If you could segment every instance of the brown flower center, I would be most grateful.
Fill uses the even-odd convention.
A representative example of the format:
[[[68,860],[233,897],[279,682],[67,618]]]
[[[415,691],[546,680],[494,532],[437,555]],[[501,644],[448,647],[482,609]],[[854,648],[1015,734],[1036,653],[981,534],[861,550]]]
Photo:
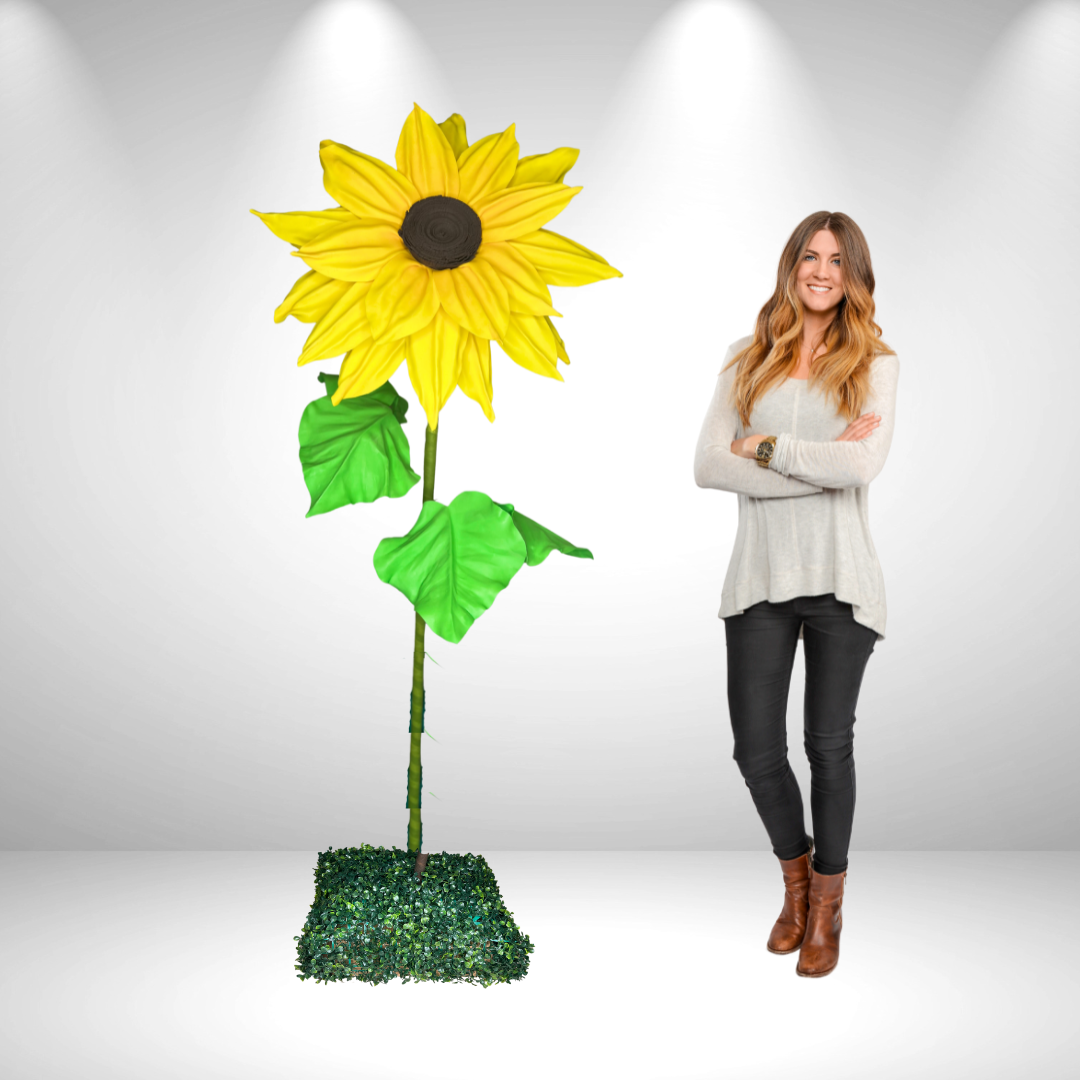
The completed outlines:
[[[482,237],[481,220],[468,203],[451,197],[436,195],[419,200],[408,209],[398,233],[408,250],[418,262],[437,270],[452,269],[472,260],[478,251]]]

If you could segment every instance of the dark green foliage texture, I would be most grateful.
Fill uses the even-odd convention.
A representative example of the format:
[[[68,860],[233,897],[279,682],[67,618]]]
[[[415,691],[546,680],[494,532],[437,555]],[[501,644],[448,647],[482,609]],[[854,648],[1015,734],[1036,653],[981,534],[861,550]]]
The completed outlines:
[[[520,931],[503,901],[493,872],[482,855],[431,853],[421,879],[415,874],[415,853],[363,844],[360,848],[329,849],[319,853],[315,877],[316,894],[301,935],[297,938],[298,978],[327,982],[354,979],[378,985],[399,976],[403,981],[467,982],[487,986],[524,978],[535,946]]]

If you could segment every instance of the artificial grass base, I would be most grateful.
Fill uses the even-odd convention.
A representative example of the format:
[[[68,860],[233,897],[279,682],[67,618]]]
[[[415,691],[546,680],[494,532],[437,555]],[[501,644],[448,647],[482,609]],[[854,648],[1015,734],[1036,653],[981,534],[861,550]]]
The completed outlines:
[[[488,986],[525,977],[534,945],[521,933],[503,902],[493,873],[482,855],[431,853],[421,875],[416,873],[417,857],[404,849],[363,846],[320,852],[315,873],[316,894],[297,946],[299,978],[325,982],[355,979],[379,985],[399,976],[404,981],[468,982]]]

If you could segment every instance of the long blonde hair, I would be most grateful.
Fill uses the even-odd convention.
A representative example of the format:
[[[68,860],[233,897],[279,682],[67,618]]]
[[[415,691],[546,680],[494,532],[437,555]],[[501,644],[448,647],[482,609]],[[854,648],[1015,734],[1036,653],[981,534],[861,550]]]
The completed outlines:
[[[825,353],[813,361],[808,386],[817,382],[837,401],[837,414],[845,414],[850,422],[860,415],[870,393],[870,365],[879,354],[897,355],[881,338],[881,328],[874,322],[875,304],[873,298],[875,283],[867,241],[857,224],[844,213],[821,211],[807,216],[790,235],[780,259],[775,292],[758,313],[753,343],[738,352],[723,370],[740,365],[730,393],[744,427],[749,427],[749,417],[758,398],[797,370],[804,324],[803,305],[796,292],[798,267],[814,234],[824,229],[834,234],[839,248],[844,296],[824,336]]]

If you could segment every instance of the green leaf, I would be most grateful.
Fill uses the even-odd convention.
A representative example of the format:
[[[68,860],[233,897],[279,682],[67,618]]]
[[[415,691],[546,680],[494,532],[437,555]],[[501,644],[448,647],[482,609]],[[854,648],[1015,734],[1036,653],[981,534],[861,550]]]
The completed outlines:
[[[515,510],[512,504],[496,504],[485,494],[473,491],[460,493],[448,506],[431,499],[424,503],[416,523],[405,537],[385,538],[378,544],[373,560],[379,579],[401,590],[434,633],[452,643],[460,642],[476,619],[492,606],[496,597],[524,564],[539,565],[552,550],[579,557],[594,558],[589,550],[577,547]]]
[[[575,546],[538,523],[515,510],[513,504],[496,504],[509,514],[527,546],[526,565],[533,566],[540,565],[553,550],[557,550],[566,555],[593,559],[592,553],[587,549]]]
[[[474,621],[487,610],[525,562],[526,545],[508,513],[481,492],[462,492],[448,506],[431,499],[423,504],[418,520],[406,536],[381,540],[372,560],[379,578],[403,592],[433,632],[451,643],[459,643]]]
[[[372,502],[382,496],[399,497],[407,493],[422,477],[410,467],[409,443],[402,429],[409,403],[397,393],[388,381],[370,394],[344,399],[335,407],[330,400],[338,385],[338,375],[319,373],[319,380],[326,385],[326,395],[306,405],[299,425],[300,459],[311,501],[307,517],[359,502]]]

